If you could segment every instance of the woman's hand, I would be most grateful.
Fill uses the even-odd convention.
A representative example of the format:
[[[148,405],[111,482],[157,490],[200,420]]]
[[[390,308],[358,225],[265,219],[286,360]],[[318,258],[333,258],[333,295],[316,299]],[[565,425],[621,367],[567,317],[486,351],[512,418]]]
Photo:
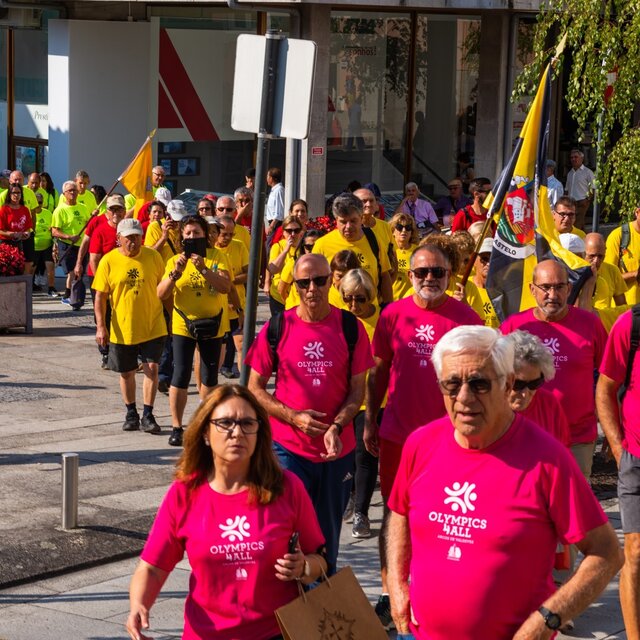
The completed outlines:
[[[200,272],[207,267],[206,266],[204,259],[201,255],[197,254],[191,254],[190,259],[193,264],[198,271],[199,272]]]
[[[139,605],[135,607],[132,607],[126,623],[126,629],[129,635],[132,640],[151,640],[149,637],[141,633],[141,629],[149,629],[149,612],[144,606]]]
[[[184,253],[177,255],[177,257],[175,263],[175,270],[181,273],[183,272],[186,267],[188,259]]]
[[[285,581],[289,581],[301,578],[303,577],[305,569],[305,557],[299,547],[294,554],[288,553],[281,558],[277,559],[275,564],[276,576],[279,580]]]

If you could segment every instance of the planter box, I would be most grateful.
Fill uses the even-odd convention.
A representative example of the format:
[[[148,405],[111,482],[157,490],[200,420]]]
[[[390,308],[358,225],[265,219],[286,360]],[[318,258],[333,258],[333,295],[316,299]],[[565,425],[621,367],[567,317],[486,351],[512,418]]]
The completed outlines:
[[[26,333],[32,333],[32,275],[21,275],[23,276],[0,277],[0,329],[19,327],[24,327]]]

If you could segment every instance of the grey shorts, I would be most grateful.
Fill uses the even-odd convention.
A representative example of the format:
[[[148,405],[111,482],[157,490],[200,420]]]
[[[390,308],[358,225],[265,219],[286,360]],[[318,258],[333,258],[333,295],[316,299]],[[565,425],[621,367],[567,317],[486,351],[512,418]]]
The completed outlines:
[[[138,367],[138,356],[143,363],[159,363],[164,348],[165,336],[142,343],[135,345],[126,345],[109,343],[108,368],[113,371],[120,373],[126,373],[131,371],[135,371]]]
[[[618,489],[619,507],[621,518],[623,533],[640,533],[640,458],[636,457],[623,448],[619,466]]]

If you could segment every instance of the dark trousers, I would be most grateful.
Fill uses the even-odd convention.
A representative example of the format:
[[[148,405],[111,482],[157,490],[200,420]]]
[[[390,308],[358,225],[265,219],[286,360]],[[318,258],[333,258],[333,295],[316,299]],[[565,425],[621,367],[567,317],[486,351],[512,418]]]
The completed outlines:
[[[224,341],[226,347],[225,356],[223,364],[223,367],[227,369],[232,369],[235,361],[236,351],[233,335],[239,326],[239,319],[230,319],[230,330],[227,334]]]
[[[361,410],[356,416],[354,420],[354,425],[356,442],[355,465],[355,493],[354,512],[368,516],[371,500],[376,484],[378,472],[378,458],[372,455],[366,450],[363,438],[364,434],[365,412]],[[377,423],[381,423],[383,410],[379,411]]]
[[[171,314],[163,307],[163,312],[168,332],[159,364],[159,379],[169,385],[173,374],[173,369],[174,365],[173,360],[173,345],[171,331]]]
[[[111,307],[109,299],[107,299],[106,307],[105,320],[106,327],[108,332],[110,330],[111,316]],[[109,346],[108,343],[105,347],[98,345],[99,353],[104,356],[108,355],[109,351]],[[90,291],[93,305],[95,310],[95,290],[90,286]],[[94,323],[96,323],[96,318],[94,312]],[[93,277],[90,278],[93,280]]]

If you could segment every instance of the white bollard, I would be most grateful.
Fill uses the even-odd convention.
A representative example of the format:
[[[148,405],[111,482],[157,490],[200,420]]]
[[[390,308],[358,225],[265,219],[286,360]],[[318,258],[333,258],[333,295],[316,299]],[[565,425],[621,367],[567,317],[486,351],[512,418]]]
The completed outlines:
[[[66,530],[77,528],[78,512],[78,483],[79,455],[76,453],[64,453],[62,456],[62,529]]]

